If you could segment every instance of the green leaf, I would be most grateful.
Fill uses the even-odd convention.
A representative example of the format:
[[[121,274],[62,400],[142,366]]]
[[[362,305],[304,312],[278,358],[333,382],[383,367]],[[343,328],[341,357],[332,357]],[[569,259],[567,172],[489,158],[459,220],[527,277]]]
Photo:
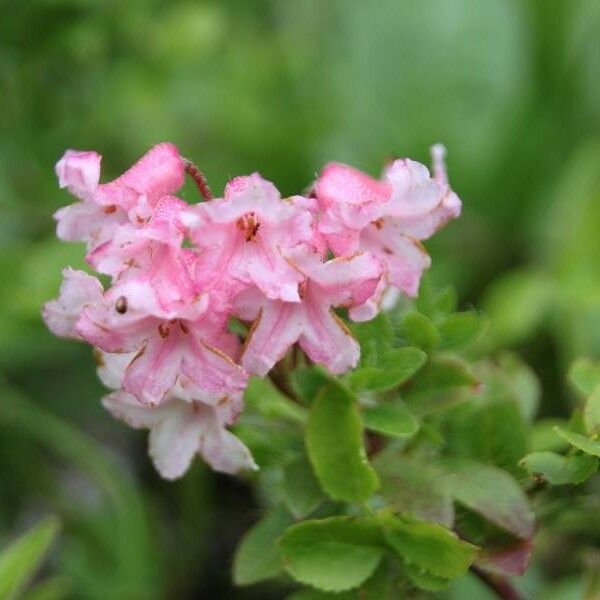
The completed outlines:
[[[566,422],[561,419],[553,418],[551,419],[543,419],[533,423],[530,432],[530,449],[535,452],[542,451],[549,451],[558,452],[562,451],[568,447],[568,443],[563,438],[556,433],[555,426],[566,425]]]
[[[384,554],[379,527],[374,520],[348,517],[333,517],[328,519],[302,522],[292,526],[281,537],[280,542],[285,568],[296,581],[330,592],[342,592],[359,586],[373,574]]]
[[[422,350],[412,347],[406,347],[386,351],[377,367],[368,367],[356,370],[350,376],[350,383],[355,389],[378,390],[382,391],[400,386],[416,373],[426,362],[427,356]]]
[[[388,315],[384,312],[380,312],[377,317],[369,321],[363,322],[353,322],[349,325],[352,332],[358,341],[361,347],[361,366],[376,366],[379,362],[384,354],[392,348],[393,335],[392,326]]]
[[[584,395],[590,395],[594,389],[600,384],[600,362],[585,357],[576,360],[570,368],[568,377],[572,384]]]
[[[403,395],[412,411],[418,415],[425,415],[445,408],[468,398],[468,394],[477,389],[481,382],[473,373],[466,362],[456,357],[435,357],[418,372],[407,387]]]
[[[406,517],[397,517],[389,515],[381,515],[381,519],[385,538],[390,546],[403,560],[406,564],[429,573],[440,578],[451,579],[464,575],[475,558],[477,547],[461,540],[452,532],[437,524]]]
[[[436,326],[431,319],[421,313],[415,311],[411,311],[405,314],[398,327],[398,335],[406,342],[421,349],[426,352],[429,352],[439,344],[440,340],[440,334]]]
[[[271,381],[266,378],[251,377],[244,394],[247,409],[253,410],[266,417],[272,419],[283,419],[294,423],[298,423],[302,424],[306,421],[307,413],[305,409],[292,401],[275,388]]]
[[[600,441],[589,438],[585,436],[563,428],[557,425],[554,429],[559,435],[573,446],[592,456],[600,457]]]
[[[527,497],[519,485],[508,473],[496,467],[463,460],[451,460],[444,463],[448,473],[443,479],[449,493],[459,502],[468,508],[482,515],[491,522],[523,539],[529,539],[533,534],[535,519]]]
[[[378,476],[368,462],[363,443],[362,421],[353,396],[347,389],[338,384],[330,384],[319,392],[312,406],[306,429],[306,445],[311,463],[324,491],[335,500],[354,502],[361,502],[367,500],[379,486]]]
[[[463,346],[474,341],[483,330],[484,321],[480,315],[473,311],[453,313],[437,324],[441,338],[439,346],[439,350],[452,350]]]
[[[400,404],[394,404],[386,403],[369,408],[363,411],[363,421],[366,428],[390,437],[403,438],[411,437],[416,434],[419,429],[419,423],[409,409]]]
[[[447,588],[451,580],[434,575],[429,572],[411,564],[407,564],[404,568],[404,571],[411,583],[420,589],[430,592],[436,592]]]
[[[295,518],[300,519],[305,517],[315,511],[324,498],[321,488],[312,471],[310,464],[304,458],[286,467],[284,472],[283,495],[286,505]]]
[[[454,410],[449,421],[447,436],[447,442],[452,454],[457,457],[492,463],[513,473],[518,474],[518,462],[528,451],[528,437],[529,429],[516,401],[512,399],[487,401],[488,399],[484,397],[481,402],[466,403]]]
[[[522,459],[521,464],[531,473],[541,477],[553,485],[576,484],[583,482],[596,472],[599,462],[597,457],[586,455],[578,455],[571,457],[565,457],[552,452],[535,452],[527,455]]]
[[[59,530],[59,524],[57,518],[49,517],[40,522],[2,551],[0,555],[0,598],[16,598],[22,590],[32,578],[40,566],[45,556],[58,534]]]
[[[233,564],[233,579],[236,585],[250,585],[275,576],[282,570],[283,566],[279,547],[276,542],[283,532],[293,523],[293,519],[285,509],[280,507],[274,509],[248,531],[242,539],[236,551]]]
[[[295,369],[291,374],[292,387],[302,400],[308,404],[312,403],[320,390],[325,386],[335,380],[332,376],[319,366],[313,366]]]
[[[600,385],[596,386],[587,400],[584,410],[584,420],[587,432],[591,435],[597,433],[600,428]]]
[[[457,310],[458,297],[454,286],[446,286],[441,289],[437,289],[432,285],[430,275],[426,272],[420,282],[418,296],[414,300],[412,304],[415,310],[428,317],[436,322]]]
[[[448,315],[456,310],[458,305],[458,298],[456,290],[453,286],[447,286],[439,291],[433,300],[432,305],[432,313],[430,316],[435,319],[439,316],[444,316]]]
[[[394,448],[388,448],[377,454],[374,459],[373,464],[381,479],[381,487],[378,494],[395,513],[408,513],[424,520],[436,522],[447,527],[452,527],[454,520],[454,510],[452,498],[443,485],[439,468],[429,460],[420,460],[414,457],[404,455]]]
[[[296,592],[287,597],[286,600],[397,600],[397,595],[393,585],[392,569],[390,567],[389,561],[383,560],[371,577],[358,587],[348,591],[337,593],[326,592],[315,589],[304,589]]]

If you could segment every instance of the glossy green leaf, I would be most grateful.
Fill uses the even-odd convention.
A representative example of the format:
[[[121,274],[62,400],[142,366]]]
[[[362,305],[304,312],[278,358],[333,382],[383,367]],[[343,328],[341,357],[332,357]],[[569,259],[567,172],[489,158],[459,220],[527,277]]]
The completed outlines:
[[[448,491],[454,499],[470,509],[480,514],[493,523],[523,539],[529,539],[533,534],[535,522],[535,518],[527,497],[514,478],[504,471],[495,467],[471,461],[457,460],[446,461],[447,474],[444,478],[444,482]]]
[[[465,574],[476,555],[477,547],[461,540],[452,532],[437,524],[406,517],[397,517],[389,515],[383,515],[381,520],[386,540],[391,548],[400,556],[405,563],[440,578],[449,579],[455,578]]]
[[[331,384],[321,390],[313,403],[306,429],[306,444],[309,457],[315,473],[325,492],[335,500],[358,502],[367,500],[379,486],[377,475],[367,460],[363,442],[363,432],[361,418],[352,394],[341,385]]]
[[[439,316],[444,316],[456,311],[458,303],[458,296],[456,290],[453,286],[446,286],[437,293],[432,302],[432,317],[436,318]]]
[[[431,319],[420,312],[412,311],[405,314],[398,327],[398,334],[400,338],[410,345],[415,346],[426,352],[430,352],[434,348],[440,343],[440,334],[436,326]]]
[[[584,420],[587,432],[591,435],[597,433],[600,429],[600,384],[594,388],[587,400],[584,409]]]
[[[20,592],[32,578],[40,566],[45,556],[58,534],[59,526],[58,520],[50,516],[39,523],[0,552],[0,598],[7,599],[16,598]]]
[[[324,369],[319,366],[313,366],[295,369],[291,374],[291,380],[293,388],[300,398],[308,404],[312,403],[320,390],[329,383],[335,380],[331,374],[327,373]]]
[[[485,397],[479,402],[470,402],[456,408],[451,417],[446,438],[453,455],[462,458],[491,463],[514,474],[518,474],[518,461],[529,451],[528,442],[529,428],[516,401],[511,399],[504,400],[500,399],[490,401]]]
[[[592,456],[600,457],[600,441],[593,439],[558,426],[554,429],[559,435],[573,446]]]
[[[304,423],[307,417],[307,413],[305,409],[292,401],[281,393],[268,378],[251,377],[244,395],[247,409],[255,411],[270,419],[283,419],[295,423]]]
[[[406,347],[386,351],[377,367],[368,367],[357,370],[350,375],[350,383],[353,388],[361,390],[377,390],[381,391],[400,386],[416,373],[426,362],[427,356],[422,350],[412,347]]]
[[[465,311],[451,314],[440,322],[437,325],[441,339],[439,346],[439,350],[453,350],[466,345],[472,342],[479,336],[483,329],[484,321],[482,317],[474,311]]]
[[[373,574],[363,583],[357,588],[342,592],[336,593],[307,588],[296,592],[286,597],[286,600],[397,600],[397,593],[393,585],[393,574],[388,563],[389,561],[383,560]]]
[[[452,498],[445,488],[439,467],[431,461],[405,455],[391,447],[379,453],[374,457],[373,464],[380,477],[381,485],[378,495],[382,497],[388,507],[396,513],[404,513],[411,514],[421,519],[436,522],[449,528],[453,527],[454,519],[454,510]]]
[[[324,499],[323,493],[320,486],[313,473],[310,465],[304,458],[287,466],[284,473],[283,494],[283,499],[291,513],[298,519],[306,517],[314,511]]]
[[[400,404],[383,403],[376,406],[364,410],[362,414],[364,424],[366,428],[390,437],[403,438],[409,438],[416,434],[419,429],[419,422],[408,408]]]
[[[330,592],[342,592],[359,586],[373,574],[384,554],[380,531],[377,523],[370,519],[360,519],[349,517],[334,517],[316,521],[306,521],[292,526],[281,536],[280,545],[286,570],[296,581]]]
[[[561,419],[542,419],[532,424],[530,431],[530,450],[535,452],[542,451],[548,451],[559,452],[567,448],[568,444],[555,430],[555,426],[566,426],[566,422]]]
[[[584,357],[575,361],[572,365],[569,371],[569,379],[574,386],[584,395],[590,395],[593,391],[600,383],[600,362]]]
[[[467,399],[469,394],[477,390],[481,382],[475,375],[467,363],[459,358],[446,356],[434,358],[421,369],[410,382],[403,394],[410,408],[418,415],[423,415],[442,410],[455,403]]]
[[[425,591],[432,592],[437,592],[447,588],[451,581],[451,579],[440,577],[433,574],[412,564],[407,564],[404,568],[404,572],[413,585]]]
[[[235,554],[233,566],[233,580],[238,585],[250,585],[275,576],[282,570],[283,566],[279,547],[276,542],[283,533],[293,522],[291,515],[284,509],[280,507],[274,509],[248,531],[242,539]]]
[[[364,322],[353,322],[349,325],[352,332],[361,346],[361,366],[378,366],[382,356],[392,348],[393,332],[391,323],[388,315],[384,312],[380,312],[374,319]]]
[[[553,485],[576,484],[583,482],[596,472],[599,462],[597,457],[583,454],[570,457],[566,457],[552,452],[535,452],[527,455],[522,459],[521,464],[532,474],[541,477]]]

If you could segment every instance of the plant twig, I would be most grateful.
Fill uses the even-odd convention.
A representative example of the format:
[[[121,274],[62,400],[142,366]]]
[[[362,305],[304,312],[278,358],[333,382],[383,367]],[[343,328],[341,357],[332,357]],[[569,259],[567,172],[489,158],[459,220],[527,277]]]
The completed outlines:
[[[214,197],[205,176],[195,163],[187,159],[183,159],[185,170],[194,180],[202,197],[206,200],[210,200]]]
[[[475,566],[471,566],[470,570],[491,590],[495,593],[497,597],[503,600],[525,600],[518,590],[514,588],[508,578],[501,576],[489,573]]]

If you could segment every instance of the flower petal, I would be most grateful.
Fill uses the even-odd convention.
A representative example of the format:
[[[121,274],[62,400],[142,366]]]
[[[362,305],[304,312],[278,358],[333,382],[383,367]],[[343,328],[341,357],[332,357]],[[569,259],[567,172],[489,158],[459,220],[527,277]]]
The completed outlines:
[[[393,190],[389,207],[386,209],[386,213],[398,217],[416,217],[427,214],[438,205],[445,191],[430,175],[429,171],[425,165],[409,159],[400,159],[395,161],[385,170],[384,177],[392,186]]]
[[[101,283],[95,278],[82,271],[74,270],[69,267],[63,270],[63,278],[58,299],[49,302],[44,306],[43,313],[44,320],[49,329],[57,336],[79,339],[81,337],[76,330],[75,326],[81,315],[83,308],[88,305],[101,301],[103,292]]]
[[[306,309],[306,319],[303,333],[299,340],[300,345],[314,362],[325,364],[332,373],[338,374],[356,366],[360,357],[360,347],[343,321],[330,309],[321,303],[313,302],[307,302]]]
[[[310,272],[311,286],[316,284],[320,289],[320,295],[329,306],[340,306],[349,307],[362,304],[373,295],[383,273],[382,263],[374,255],[367,252],[363,252],[347,258],[335,258],[319,265]]]
[[[103,205],[117,205],[128,211],[141,195],[145,195],[150,205],[154,206],[162,196],[168,195],[176,192],[184,184],[185,166],[175,145],[168,143],[160,143],[151,149],[135,164],[122,175],[113,181],[99,186],[95,198],[97,202]]]
[[[459,198],[454,192],[448,191],[437,206],[427,214],[416,217],[407,217],[397,220],[401,226],[403,233],[419,240],[424,240],[430,237],[452,219],[456,218],[461,215],[462,204]]]
[[[349,316],[352,321],[359,322],[369,321],[375,317],[383,306],[383,302],[387,292],[390,288],[386,277],[381,277],[373,294],[364,302],[356,306],[351,307],[348,312]]]
[[[100,170],[101,156],[95,152],[91,151],[85,151],[67,150],[63,156],[56,165],[55,169],[59,182],[60,188],[67,188],[74,195],[82,200],[90,198],[97,188],[100,176]]]
[[[171,406],[148,407],[138,402],[136,398],[127,392],[119,391],[107,395],[103,397],[102,402],[103,406],[116,418],[124,422],[131,427],[137,429],[149,429],[157,426],[170,414]]]
[[[168,327],[162,330],[168,332],[165,338],[158,334],[150,338],[134,358],[126,369],[123,384],[123,389],[134,395],[139,402],[153,406],[159,404],[176,383],[182,364],[182,356],[186,349],[180,342],[180,336],[176,330],[168,331]]]
[[[208,430],[201,440],[200,445],[199,452],[205,461],[216,471],[232,474],[247,470],[257,470],[258,468],[248,448],[234,435],[223,427],[219,427],[215,425]]]
[[[302,306],[294,303],[286,303],[278,301],[267,301],[264,305],[253,324],[246,340],[242,354],[241,365],[250,374],[261,376],[265,375],[283,356],[289,347],[297,341],[305,326],[305,314]]]
[[[151,430],[149,438],[149,453],[157,470],[162,477],[169,480],[173,480],[183,476],[190,466],[199,446],[201,436],[205,427],[202,421],[196,418],[190,405],[180,401],[174,400],[168,404],[168,411],[164,419]]]
[[[389,199],[391,192],[391,186],[386,182],[379,181],[352,167],[341,163],[329,163],[323,170],[315,185],[315,191],[318,199],[323,209],[338,204],[346,204],[359,205],[369,203],[384,203]]]
[[[183,356],[182,372],[196,385],[193,397],[209,404],[215,404],[225,397],[241,397],[247,383],[247,375],[240,366],[233,362],[229,356],[200,338],[195,337],[193,330],[188,336],[188,348]]]
[[[387,266],[389,282],[400,289],[410,297],[416,296],[423,271],[429,267],[431,263],[430,258],[421,244],[416,240],[403,234],[403,224],[395,219],[386,218],[376,226],[371,226],[364,231],[361,240],[362,247],[374,254]]]

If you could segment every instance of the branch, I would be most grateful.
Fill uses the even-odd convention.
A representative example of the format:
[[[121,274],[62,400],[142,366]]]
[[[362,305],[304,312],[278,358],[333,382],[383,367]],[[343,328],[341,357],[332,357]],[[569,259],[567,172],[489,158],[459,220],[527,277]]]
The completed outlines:
[[[206,200],[210,200],[214,197],[203,172],[191,161],[183,158],[185,170],[194,180],[202,197]]]
[[[489,573],[475,566],[471,566],[470,570],[490,589],[495,593],[497,597],[503,600],[524,600],[524,598],[512,585],[508,578]]]

